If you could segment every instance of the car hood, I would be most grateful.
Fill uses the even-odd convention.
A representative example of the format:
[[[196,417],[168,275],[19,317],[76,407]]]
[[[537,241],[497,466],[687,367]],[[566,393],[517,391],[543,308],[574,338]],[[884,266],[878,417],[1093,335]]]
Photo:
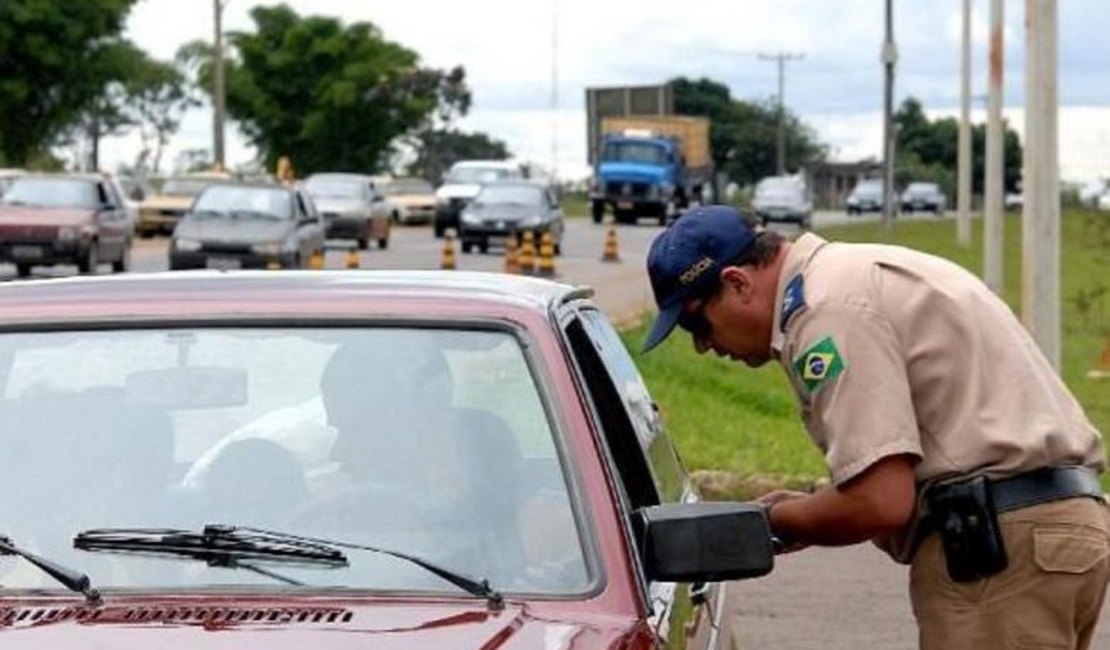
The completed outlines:
[[[43,208],[16,206],[0,206],[0,226],[30,225],[37,226],[79,226],[91,222],[95,211],[88,209],[66,208]]]
[[[473,199],[480,191],[482,186],[478,184],[445,184],[436,190],[435,196],[440,199]]]
[[[185,210],[190,207],[195,197],[176,195],[153,195],[140,203],[139,207],[143,209],[166,209]]]
[[[604,162],[599,165],[598,173],[603,182],[623,182],[657,184],[663,182],[666,178],[666,167],[639,163],[617,162]]]
[[[285,239],[293,229],[294,225],[290,220],[269,220],[251,217],[231,218],[216,218],[188,216],[175,228],[175,236],[211,242],[255,243],[281,241]]]
[[[772,196],[753,199],[752,204],[757,209],[782,208],[800,208],[805,206],[805,201],[796,197]]]
[[[343,214],[352,213],[360,213],[365,212],[365,204],[361,201],[357,199],[351,199],[332,197],[314,197],[315,204],[320,212],[330,212]]]
[[[98,609],[57,606],[14,607],[5,604],[0,610],[0,643],[6,650],[111,648],[125,650],[156,647],[172,649],[311,648],[318,650],[418,649],[507,649],[580,650],[616,647],[636,629],[630,618],[590,615],[567,620],[562,616],[542,616],[532,612],[532,606],[510,603],[502,611],[492,612],[478,601],[415,604],[398,600],[365,606],[307,600],[299,604],[273,600],[240,602],[222,598],[198,602],[181,601],[145,602],[140,605],[114,604]]]
[[[435,202],[435,195],[394,195],[389,197],[389,200],[399,205],[410,207],[415,207],[432,206]]]

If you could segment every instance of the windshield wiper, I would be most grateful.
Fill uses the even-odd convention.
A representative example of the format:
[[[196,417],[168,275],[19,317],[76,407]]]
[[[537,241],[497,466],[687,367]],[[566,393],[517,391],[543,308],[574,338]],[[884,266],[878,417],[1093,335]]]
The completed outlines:
[[[255,528],[220,525],[205,525],[203,533],[142,529],[114,529],[92,530],[78,534],[74,539],[75,548],[93,551],[149,553],[190,557],[206,561],[212,566],[228,566],[260,572],[258,567],[242,564],[242,560],[273,561],[294,563],[325,564],[336,567],[347,566],[347,558],[339,549],[361,550],[394,557],[418,566],[471,594],[486,599],[492,609],[503,608],[503,596],[491,587],[488,580],[480,580],[440,566],[417,556],[379,547],[291,534]],[[218,551],[205,547],[197,548],[197,538],[202,540],[219,539]],[[188,538],[193,546],[182,546],[178,541],[183,537]],[[266,572],[263,574],[295,584],[288,579]],[[157,539],[158,535],[172,538],[164,542]],[[237,544],[238,548],[232,553],[230,547]],[[251,555],[239,555],[248,549]],[[231,564],[221,563],[231,559]]]
[[[75,536],[73,542],[74,548],[95,552],[122,553],[189,558],[205,562],[210,566],[246,570],[297,586],[304,586],[300,582],[258,566],[254,562],[276,563],[328,568],[348,567],[347,555],[332,546],[300,540],[286,535],[218,525],[206,525],[201,532],[172,529],[121,528],[89,530]]]
[[[68,589],[75,592],[82,593],[86,598],[86,602],[90,605],[100,604],[101,598],[100,592],[91,585],[91,581],[88,575],[59,565],[15,546],[7,536],[0,536],[0,555],[15,555],[23,558],[49,575]]]

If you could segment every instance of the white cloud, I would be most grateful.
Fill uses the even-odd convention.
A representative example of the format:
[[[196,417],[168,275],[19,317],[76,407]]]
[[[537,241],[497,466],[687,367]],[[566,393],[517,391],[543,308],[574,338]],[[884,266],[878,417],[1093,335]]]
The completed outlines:
[[[804,52],[805,59],[787,65],[786,103],[844,157],[878,153],[882,79],[878,56],[882,35],[882,3],[874,0],[745,0],[738,2],[687,0],[679,5],[661,0],[470,0],[461,3],[444,0],[288,0],[297,12],[373,22],[391,39],[419,51],[426,64],[441,67],[464,64],[476,101],[466,125],[505,140],[518,155],[544,163],[550,161],[553,126],[551,99],[553,16],[557,15],[559,28],[557,131],[560,169],[581,171],[585,168],[584,89],[589,86],[660,82],[677,75],[720,79],[740,98],[768,98],[777,92],[775,66],[756,57],[759,52]],[[1095,145],[1110,135],[1110,84],[1110,15],[1103,0],[1070,0],[1060,4],[1060,93],[1063,106],[1087,107],[1084,112],[1061,111],[1082,125],[1086,138],[1065,138],[1066,122],[1061,117],[1061,158],[1064,169],[1110,174],[1110,153],[1104,158]],[[960,0],[896,2],[895,29],[900,55],[895,97],[918,96],[931,111],[953,110],[958,104]],[[132,12],[127,35],[156,56],[168,59],[183,42],[211,38],[211,0],[142,0]],[[1006,5],[1006,105],[1016,109],[1022,107],[1023,4],[1009,1]],[[974,0],[974,94],[985,93],[988,1]],[[173,144],[174,149],[209,146],[210,113],[197,109]],[[250,29],[249,8],[266,2],[230,0],[225,15],[226,30]],[[231,138],[231,160],[252,155],[240,138]],[[111,145],[108,160],[133,158],[126,144]]]

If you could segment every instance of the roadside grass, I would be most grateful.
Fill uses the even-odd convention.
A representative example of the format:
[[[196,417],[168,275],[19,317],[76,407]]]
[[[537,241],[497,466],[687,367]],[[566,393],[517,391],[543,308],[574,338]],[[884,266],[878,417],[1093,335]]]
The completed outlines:
[[[711,496],[743,499],[778,486],[808,487],[824,480],[826,473],[822,458],[805,433],[798,415],[795,397],[780,368],[774,362],[757,371],[711,356],[699,357],[693,350],[688,337],[678,333],[649,355],[639,353],[647,325],[624,332],[625,343],[634,356],[688,468],[695,471]],[[1110,335],[1110,214],[1085,211],[1066,211],[1061,226],[1062,376],[1098,429],[1110,437],[1110,379],[1093,380],[1086,375],[1097,364],[1103,344]],[[895,243],[946,257],[981,276],[982,260],[982,219],[973,221],[973,245],[965,249],[956,244],[955,221],[949,220],[899,222],[893,233],[886,233],[879,224],[852,224],[823,230],[818,233],[830,240]],[[1005,219],[1005,300],[1020,315],[1021,295],[1021,218],[1011,215]],[[1104,487],[1110,488],[1110,479],[1104,478]]]
[[[582,192],[568,192],[562,197],[561,202],[563,209],[566,218],[585,218],[589,216],[590,206],[588,196]]]

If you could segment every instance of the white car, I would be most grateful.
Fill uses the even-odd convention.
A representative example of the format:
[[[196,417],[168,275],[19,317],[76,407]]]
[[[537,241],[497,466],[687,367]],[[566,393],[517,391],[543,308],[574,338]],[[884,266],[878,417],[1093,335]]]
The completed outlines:
[[[483,160],[479,161],[461,161],[454,163],[445,177],[443,183],[436,191],[436,211],[434,221],[434,233],[436,237],[442,237],[447,228],[453,228],[457,233],[459,228],[459,216],[463,207],[479,193],[483,185],[494,182],[527,178],[523,167],[519,162],[507,161]]]
[[[1106,211],[1110,211],[1110,189],[1099,196],[1097,200],[1097,206],[1099,210]]]

